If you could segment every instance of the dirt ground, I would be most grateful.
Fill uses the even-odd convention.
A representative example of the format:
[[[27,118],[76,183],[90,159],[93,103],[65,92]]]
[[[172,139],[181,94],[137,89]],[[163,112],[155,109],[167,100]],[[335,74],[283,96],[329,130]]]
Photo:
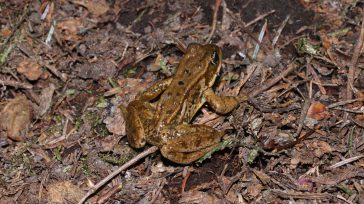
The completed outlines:
[[[56,1],[0,0],[0,203],[80,203],[83,197],[87,203],[364,203],[364,60],[362,53],[364,38],[364,4],[358,0],[183,0],[121,0],[62,0]],[[215,44],[221,48],[223,55],[222,68],[212,88],[216,94],[226,96],[247,95],[249,99],[227,114],[219,114],[206,103],[192,119],[192,124],[204,124],[226,133],[217,147],[197,161],[186,165],[177,164],[165,158],[148,143],[145,148],[135,149],[130,147],[126,135],[124,118],[120,106],[126,107],[138,95],[159,80],[173,77],[177,66],[190,43]],[[118,168],[122,172],[99,188],[94,186]],[[158,104],[159,98],[155,98],[150,105]],[[206,100],[199,97],[193,101]],[[127,168],[122,165],[132,163]],[[85,194],[94,191],[91,196]]]

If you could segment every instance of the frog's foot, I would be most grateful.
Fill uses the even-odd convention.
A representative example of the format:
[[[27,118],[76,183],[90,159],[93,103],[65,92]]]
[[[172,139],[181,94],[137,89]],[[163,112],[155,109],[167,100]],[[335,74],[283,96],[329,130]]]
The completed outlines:
[[[230,112],[234,109],[241,103],[247,101],[248,97],[244,94],[241,94],[237,96],[219,96],[215,94],[213,90],[210,88],[204,92],[204,96],[207,102],[213,110],[214,110],[218,113],[223,114]]]
[[[146,136],[150,131],[151,123],[154,113],[153,109],[148,102],[146,102],[139,100],[135,100],[130,103],[126,109],[121,108],[126,122],[126,132],[129,144],[135,148],[140,148],[145,146],[146,140]]]
[[[182,164],[187,164],[197,160],[216,147],[219,143],[224,133],[216,130],[210,127],[203,125],[191,125],[183,124],[177,126],[175,134],[176,138],[167,141],[165,145],[161,148],[161,152],[164,157],[174,162]]]

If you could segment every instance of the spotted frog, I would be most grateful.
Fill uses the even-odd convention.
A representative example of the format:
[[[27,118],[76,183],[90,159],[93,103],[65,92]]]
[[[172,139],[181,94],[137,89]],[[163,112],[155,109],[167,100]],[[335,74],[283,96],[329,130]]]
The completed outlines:
[[[238,96],[217,96],[211,88],[220,70],[222,61],[222,51],[218,46],[211,44],[204,45],[198,44],[190,44],[187,49],[177,68],[174,76],[157,82],[141,94],[138,95],[135,100],[129,103],[127,107],[121,107],[126,123],[126,132],[129,144],[135,148],[141,148],[147,143],[154,145],[160,148],[161,154],[166,158],[174,162],[182,164],[188,164],[198,159],[210,151],[218,145],[225,132],[216,130],[209,126],[197,124],[189,124],[200,108],[206,103],[216,112],[222,114],[228,113],[238,106],[242,102],[248,98],[244,95]]]

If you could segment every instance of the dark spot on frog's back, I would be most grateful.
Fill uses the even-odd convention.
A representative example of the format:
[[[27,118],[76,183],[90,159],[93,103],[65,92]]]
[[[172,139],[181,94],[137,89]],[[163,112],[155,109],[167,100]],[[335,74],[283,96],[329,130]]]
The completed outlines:
[[[178,80],[178,85],[181,86],[183,86],[185,83],[184,82],[180,80],[179,82]]]

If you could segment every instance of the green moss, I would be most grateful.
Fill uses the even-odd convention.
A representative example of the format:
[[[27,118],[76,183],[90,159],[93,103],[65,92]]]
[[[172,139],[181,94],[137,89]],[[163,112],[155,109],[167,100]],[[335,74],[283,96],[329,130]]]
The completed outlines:
[[[136,151],[131,149],[130,151],[122,155],[118,156],[106,153],[100,153],[99,156],[101,159],[102,160],[113,165],[122,165],[129,161],[131,159],[135,156],[137,155],[137,153]]]
[[[56,161],[61,161],[62,159],[61,153],[62,147],[60,146],[56,147],[58,148],[53,149],[53,159],[58,160]]]
[[[295,45],[296,49],[299,54],[319,55],[320,55],[319,47],[321,46],[311,44],[307,38],[302,37],[302,38],[299,39]]]
[[[96,107],[102,109],[106,108],[107,107],[109,103],[107,99],[106,101],[106,98],[102,96],[101,98],[100,96],[96,103]]]
[[[207,153],[197,161],[197,163],[201,163],[205,160],[212,157],[210,156],[215,152],[222,150],[226,147],[232,144],[233,140],[232,139],[228,139],[223,141],[219,144],[219,145],[209,152]]]
[[[82,173],[86,175],[86,176],[90,175],[91,172],[89,167],[88,164],[88,157],[86,156],[84,156],[80,158],[80,164]]]

